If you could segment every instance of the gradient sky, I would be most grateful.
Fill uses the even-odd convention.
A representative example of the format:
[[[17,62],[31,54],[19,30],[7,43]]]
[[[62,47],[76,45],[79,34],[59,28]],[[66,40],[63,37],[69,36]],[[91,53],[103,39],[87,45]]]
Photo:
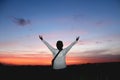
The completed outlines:
[[[44,44],[39,40],[38,35],[42,35],[44,39],[50,43],[53,47],[56,47],[56,41],[61,39],[64,43],[64,47],[67,47],[70,43],[74,41],[77,36],[80,36],[80,41],[75,45],[73,47],[69,52],[67,55],[67,64],[78,64],[85,63],[104,62],[119,61],[120,63],[120,1],[118,0],[0,0],[0,62],[3,63],[11,64],[24,65],[49,65],[52,58],[52,54]]]

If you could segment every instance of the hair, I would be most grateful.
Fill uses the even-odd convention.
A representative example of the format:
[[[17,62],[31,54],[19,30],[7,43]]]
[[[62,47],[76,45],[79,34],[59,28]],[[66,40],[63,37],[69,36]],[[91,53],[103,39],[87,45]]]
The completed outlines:
[[[58,50],[62,50],[63,46],[63,42],[59,40],[58,42],[57,40],[56,46]]]

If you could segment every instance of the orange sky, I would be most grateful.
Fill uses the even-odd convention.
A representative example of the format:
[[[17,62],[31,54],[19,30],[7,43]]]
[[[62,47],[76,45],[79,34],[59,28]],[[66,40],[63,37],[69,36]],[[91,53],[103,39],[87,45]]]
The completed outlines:
[[[0,59],[0,63],[10,64],[15,65],[50,65],[51,63],[52,57],[38,57],[40,58],[36,57],[38,58],[32,57],[1,57]],[[120,62],[120,59],[115,59],[101,58],[87,58],[73,57],[67,57],[66,60],[67,65],[78,64],[91,63],[106,62]]]

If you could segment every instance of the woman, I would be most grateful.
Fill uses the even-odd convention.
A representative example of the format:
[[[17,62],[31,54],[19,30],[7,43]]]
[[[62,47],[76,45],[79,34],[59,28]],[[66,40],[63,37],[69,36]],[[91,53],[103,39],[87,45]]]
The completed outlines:
[[[57,49],[53,48],[48,42],[44,40],[42,36],[39,35],[39,37],[41,40],[48,48],[53,54],[53,58],[54,57],[52,61],[53,69],[62,69],[67,67],[66,64],[65,58],[67,53],[72,47],[72,46],[78,42],[79,38],[78,36],[74,42],[73,42],[67,47],[63,49],[63,42],[59,40],[60,41],[57,41],[56,45]]]

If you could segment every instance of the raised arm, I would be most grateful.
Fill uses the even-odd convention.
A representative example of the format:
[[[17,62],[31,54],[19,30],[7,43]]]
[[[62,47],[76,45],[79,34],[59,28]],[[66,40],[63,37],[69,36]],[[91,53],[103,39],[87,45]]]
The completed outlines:
[[[39,37],[41,40],[48,48],[52,53],[54,52],[55,48],[52,47],[48,42],[44,40],[42,36],[39,35]]]
[[[66,50],[66,54],[73,46],[74,45],[78,42],[79,38],[78,36],[75,41],[70,44],[66,49],[65,47]]]

